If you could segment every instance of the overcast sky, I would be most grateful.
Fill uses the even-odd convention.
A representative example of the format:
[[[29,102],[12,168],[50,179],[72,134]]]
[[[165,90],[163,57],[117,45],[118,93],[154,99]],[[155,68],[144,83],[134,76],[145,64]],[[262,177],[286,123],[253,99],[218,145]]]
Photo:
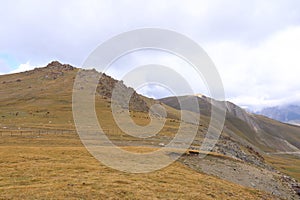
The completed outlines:
[[[266,106],[300,102],[300,88],[299,84],[300,66],[300,1],[296,0],[233,1],[229,0],[185,1],[165,1],[161,0],[143,1],[101,1],[77,0],[63,1],[35,1],[31,0],[13,1],[1,1],[0,10],[0,73],[4,74],[27,70],[37,66],[44,66],[52,60],[57,60],[80,67],[89,54],[100,44],[116,34],[138,28],[153,27],[173,30],[188,36],[202,46],[216,65],[223,82],[227,99],[241,106],[257,109]],[[165,64],[181,66],[182,71],[186,68],[185,64],[170,55],[143,52],[145,53],[136,53],[126,58],[121,59],[114,65],[124,68],[132,63],[147,64],[147,56],[160,63],[163,59]],[[161,97],[168,94],[158,89],[156,92],[144,88],[139,91],[151,97]],[[197,92],[207,94],[206,90],[199,86]],[[111,74],[119,79],[118,73],[113,74],[119,69],[113,69]]]

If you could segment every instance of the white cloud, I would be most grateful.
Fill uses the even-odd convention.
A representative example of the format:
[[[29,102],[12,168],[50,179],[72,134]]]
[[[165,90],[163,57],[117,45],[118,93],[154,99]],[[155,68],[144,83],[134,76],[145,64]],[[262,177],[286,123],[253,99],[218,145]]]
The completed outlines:
[[[202,75],[197,72],[190,64],[181,58],[173,54],[164,51],[158,50],[142,50],[138,51],[135,51],[126,55],[121,57],[112,64],[106,72],[112,76],[117,79],[123,79],[125,84],[132,87],[136,89],[137,87],[136,83],[141,77],[142,74],[145,83],[151,82],[151,86],[147,87],[144,86],[144,88],[138,91],[142,94],[152,97],[158,98],[162,98],[170,95],[170,92],[164,89],[160,88],[162,83],[169,84],[165,86],[172,88],[175,91],[177,95],[181,95],[201,93],[209,96],[209,88],[206,87],[205,80],[202,80]],[[158,65],[167,67],[170,71],[162,69],[158,71],[154,71],[153,74],[149,70],[147,75],[138,71],[138,67],[144,66],[146,65]],[[135,73],[137,74],[135,78],[131,76],[129,81],[126,77],[127,76]],[[158,84],[155,88],[152,84],[154,79],[157,81]]]
[[[296,101],[300,102],[300,97],[294,98],[300,91],[299,83],[300,65],[299,52],[300,54],[300,26],[290,27],[285,30],[275,33],[266,40],[254,47],[244,45],[233,41],[229,41],[207,45],[207,50],[219,69],[222,78],[224,83],[226,92],[229,99],[236,103],[249,106],[256,108],[270,104],[275,104],[289,103],[292,101]]]
[[[274,32],[283,29],[288,26],[300,23],[300,2],[288,0],[284,1],[267,1],[262,2],[258,0],[250,1],[224,0],[199,0],[184,2],[178,0],[170,1],[157,0],[149,1],[100,1],[96,0],[52,1],[38,1],[34,0],[22,1],[15,0],[2,3],[0,9],[1,16],[0,21],[1,27],[6,27],[0,33],[0,50],[16,56],[21,63],[31,60],[33,64],[45,63],[54,60],[80,65],[89,53],[99,44],[112,36],[121,32],[143,27],[157,27],[171,29],[186,34],[200,43],[215,41],[222,41],[231,39],[245,43],[255,44],[264,39]]]
[[[21,64],[15,69],[9,72],[10,73],[17,73],[26,71],[31,70],[37,67],[38,66],[33,66],[29,63],[31,62],[28,62],[24,64]]]

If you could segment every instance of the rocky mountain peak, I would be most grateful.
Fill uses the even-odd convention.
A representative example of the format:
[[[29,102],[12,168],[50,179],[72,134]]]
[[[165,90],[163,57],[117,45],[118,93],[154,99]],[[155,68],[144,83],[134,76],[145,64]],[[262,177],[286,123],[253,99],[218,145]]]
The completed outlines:
[[[68,64],[63,64],[58,61],[53,61],[49,63],[46,67],[48,69],[62,71],[69,71],[74,70],[74,67]]]

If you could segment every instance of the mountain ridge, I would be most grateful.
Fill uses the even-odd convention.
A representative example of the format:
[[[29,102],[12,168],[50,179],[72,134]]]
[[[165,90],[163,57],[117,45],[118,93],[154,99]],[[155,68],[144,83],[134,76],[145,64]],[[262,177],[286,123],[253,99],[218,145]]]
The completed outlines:
[[[227,173],[231,174],[237,171],[242,172],[243,166],[257,174],[243,173],[244,180],[239,180],[235,174],[225,177],[217,172],[205,168],[199,169],[198,163],[202,161],[196,156],[186,154],[177,161],[182,164],[202,173],[204,172],[243,186],[265,191],[271,194],[276,191],[281,193],[276,196],[294,196],[292,186],[298,183],[292,178],[282,181],[281,178],[285,176],[275,169],[268,161],[274,153],[296,151],[292,146],[299,147],[298,139],[299,128],[283,124],[258,115],[251,114],[232,103],[226,103],[227,114],[224,128],[221,135],[212,151],[207,153],[209,158],[217,161],[210,161],[209,165],[224,162],[227,166],[219,165]],[[103,73],[98,83],[95,95],[95,110],[102,129],[107,131],[107,136],[116,144],[127,146],[137,146],[141,145],[156,148],[162,147],[171,142],[181,124],[187,127],[196,128],[197,133],[190,147],[196,152],[202,143],[207,133],[209,125],[211,108],[212,104],[218,106],[219,102],[203,95],[197,98],[200,107],[200,125],[189,123],[184,123],[181,119],[182,112],[194,120],[199,119],[199,113],[195,113],[193,107],[185,106],[185,110],[181,110],[176,99],[180,98],[188,104],[192,95],[155,100],[143,96],[137,93],[131,88]],[[56,62],[52,62],[45,67],[21,73],[0,76],[0,131],[37,130],[75,130],[75,125],[72,113],[72,96],[74,81],[80,70],[86,72],[85,74],[97,75],[101,74],[95,70],[85,70]],[[116,84],[120,84],[122,89],[134,94],[128,106],[120,104],[123,110],[129,109],[130,118],[140,126],[148,125],[152,119],[161,120],[159,115],[153,115],[148,109],[155,104],[159,104],[166,109],[167,114],[164,128],[155,136],[144,139],[135,138],[124,133],[114,121],[111,110],[112,98],[111,100],[112,90]],[[177,141],[185,145],[185,137]],[[268,176],[280,181],[273,182]],[[228,166],[238,166],[232,169],[228,170]],[[289,133],[282,135],[287,129]],[[294,175],[294,172],[286,171]],[[46,136],[40,135],[42,139]]]
[[[227,113],[225,127],[229,127],[235,124],[235,129],[240,124],[244,123],[242,130],[243,135],[239,135],[251,142],[256,146],[261,147],[265,150],[270,151],[299,151],[300,147],[300,128],[296,127],[273,120],[257,115],[251,113],[230,102],[226,102],[226,107]],[[214,102],[219,102],[218,101],[205,97],[201,97],[197,96],[200,110],[200,114],[210,116],[210,112],[212,104],[210,101]],[[159,100],[166,104],[177,109],[179,105],[175,97],[168,97]],[[188,102],[189,96],[181,96],[180,98]],[[276,130],[275,132],[276,127],[280,132],[275,134]],[[188,107],[189,111],[193,111],[193,108],[189,108]],[[244,129],[248,126],[248,130]],[[272,123],[272,126],[268,125]],[[214,105],[218,105],[217,103]]]
[[[273,107],[269,107],[265,108],[260,111],[256,112],[256,114],[258,114],[263,115],[268,117],[282,122],[296,125],[300,126],[300,106],[296,104],[287,104],[289,105],[277,106]]]

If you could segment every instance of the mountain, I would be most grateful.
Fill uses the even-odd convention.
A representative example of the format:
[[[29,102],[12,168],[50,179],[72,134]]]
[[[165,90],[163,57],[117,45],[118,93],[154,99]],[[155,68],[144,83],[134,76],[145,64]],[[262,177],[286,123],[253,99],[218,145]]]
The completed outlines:
[[[135,197],[144,198],[146,193],[147,198],[156,199],[163,197],[172,199],[298,199],[297,193],[300,186],[296,180],[300,180],[300,158],[293,154],[300,150],[300,127],[286,124],[258,115],[251,114],[232,103],[226,102],[227,114],[223,131],[212,152],[202,152],[198,151],[208,131],[212,104],[218,106],[219,102],[203,95],[193,96],[170,97],[157,100],[140,95],[131,88],[105,74],[101,74],[95,70],[84,70],[54,61],[44,67],[25,72],[0,76],[0,146],[1,150],[0,181],[3,185],[0,189],[0,199],[14,199],[21,194],[18,199],[31,198],[55,197],[54,200],[69,197],[87,199],[93,198],[98,199],[99,195],[115,199],[131,199]],[[166,152],[162,152],[162,158],[173,158],[188,144],[189,148],[177,161],[164,169],[146,174],[132,174],[110,169],[88,154],[77,134],[57,134],[67,132],[73,133],[76,129],[72,111],[72,95],[84,89],[85,85],[74,85],[77,76],[81,76],[87,83],[91,77],[102,75],[96,87],[95,100],[95,112],[99,123],[109,139],[121,148],[135,152],[146,152],[164,147]],[[144,126],[156,121],[163,122],[164,127],[151,137],[140,138],[125,133],[116,122],[111,107],[114,103],[122,109],[118,114],[122,125],[127,123],[121,120],[127,108],[132,119],[138,126]],[[196,99],[200,110],[200,124],[194,123],[199,117],[190,103]],[[184,129],[184,135],[176,138],[176,146],[166,146],[173,141],[180,127]],[[116,84],[123,91],[119,97],[111,99]],[[167,118],[163,121],[164,114],[152,107],[157,104],[165,108]],[[187,142],[191,129],[196,132],[191,145]],[[132,94],[128,105],[121,102],[122,98],[126,98],[126,93]],[[194,154],[208,153],[207,157],[202,159]],[[177,97],[184,103],[184,111],[179,105]],[[108,157],[118,157],[108,150]],[[187,122],[181,119],[182,114],[188,118]],[[92,119],[86,117],[87,123]],[[82,96],[83,100],[88,96]],[[36,133],[36,136],[29,133]]]
[[[284,124],[280,122],[273,120],[267,118],[262,116],[250,113],[236,105],[230,102],[226,102],[226,108],[227,112],[225,124],[225,128],[234,138],[248,142],[262,150],[266,152],[282,152],[299,151],[300,147],[300,128],[292,125]],[[200,113],[202,116],[209,117],[212,104],[218,105],[218,101],[211,99],[207,97],[197,95]],[[176,109],[180,109],[179,106],[178,101],[176,97],[170,97],[166,98],[160,99],[160,101]],[[183,101],[189,101],[194,96],[182,96],[177,98],[179,98]],[[190,111],[196,111],[193,107],[185,108]]]
[[[296,105],[284,105],[286,106],[281,106],[271,107],[265,108],[258,112],[256,113],[262,115],[263,115],[268,117],[282,122],[291,124],[300,125],[300,106]]]

